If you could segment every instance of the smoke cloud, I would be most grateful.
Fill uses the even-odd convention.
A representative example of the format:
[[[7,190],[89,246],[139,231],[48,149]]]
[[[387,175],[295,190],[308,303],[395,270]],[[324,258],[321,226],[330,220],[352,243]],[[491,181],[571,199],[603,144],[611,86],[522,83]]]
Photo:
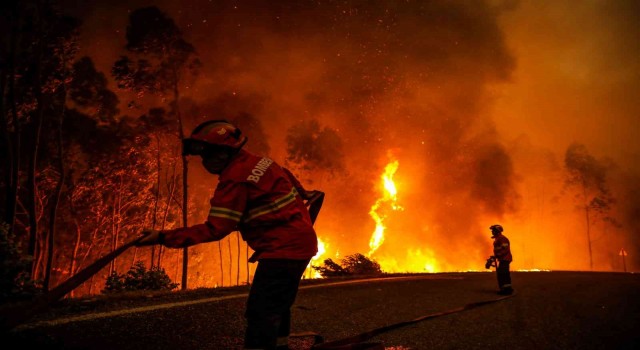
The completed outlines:
[[[479,1],[220,1],[158,2],[130,0],[83,5],[76,1],[63,1],[63,9],[84,18],[84,50],[106,73],[123,50],[128,12],[152,4],[169,14],[183,30],[187,40],[195,46],[203,65],[197,80],[186,82],[181,92],[194,104],[188,124],[195,126],[203,116],[222,115],[238,119],[241,129],[250,136],[249,148],[269,155],[282,164],[293,155],[319,165],[297,169],[304,185],[328,194],[316,226],[321,240],[327,244],[326,258],[366,252],[375,225],[367,213],[381,193],[380,175],[391,160],[400,162],[395,178],[401,210],[387,212],[385,242],[372,258],[381,260],[383,269],[422,271],[429,265],[440,271],[480,269],[491,252],[490,225],[500,223],[513,244],[514,268],[588,269],[587,248],[574,244],[583,237],[582,218],[562,188],[564,173],[562,158],[568,145],[578,141],[599,157],[611,157],[626,176],[610,179],[622,191],[639,172],[638,115],[640,32],[635,15],[639,10],[637,2]],[[619,259],[603,243],[609,239],[638,255],[638,240],[627,239],[637,225],[637,200],[627,198],[619,203],[620,228],[598,227],[602,233],[594,260],[598,269],[619,269]]]

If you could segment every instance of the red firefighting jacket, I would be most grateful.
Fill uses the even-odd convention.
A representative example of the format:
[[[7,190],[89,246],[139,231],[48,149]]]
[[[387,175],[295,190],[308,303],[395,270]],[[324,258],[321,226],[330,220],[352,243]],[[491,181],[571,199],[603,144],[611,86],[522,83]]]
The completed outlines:
[[[254,262],[260,259],[311,259],[317,252],[317,237],[307,209],[300,195],[304,190],[295,178],[290,178],[283,168],[268,158],[255,155],[245,150],[241,150],[232,159],[229,164],[220,174],[218,184],[210,201],[211,208],[206,222],[189,227],[162,231],[164,235],[162,245],[175,248],[185,247],[200,243],[220,240],[234,231],[240,231],[242,237],[255,252],[249,260]]]
[[[512,262],[512,255],[510,249],[510,243],[507,237],[501,234],[494,237],[493,247],[494,255],[498,260],[503,261],[507,261]]]

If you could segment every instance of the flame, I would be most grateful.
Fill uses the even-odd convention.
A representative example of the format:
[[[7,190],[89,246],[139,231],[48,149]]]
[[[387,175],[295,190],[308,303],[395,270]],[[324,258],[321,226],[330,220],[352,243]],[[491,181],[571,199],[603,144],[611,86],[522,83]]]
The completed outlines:
[[[405,256],[407,260],[401,264],[395,259],[391,257],[384,257],[377,259],[383,271],[390,273],[396,273],[417,272],[430,273],[439,272],[443,269],[438,262],[435,253],[428,249],[420,250],[422,249],[408,249]]]
[[[384,232],[386,228],[384,222],[386,215],[382,213],[381,208],[382,204],[389,203],[392,210],[399,210],[403,209],[397,204],[397,189],[393,179],[393,177],[398,168],[399,163],[396,159],[385,166],[385,170],[381,177],[383,186],[385,190],[382,197],[376,200],[375,204],[370,209],[369,214],[377,224],[369,243],[370,249],[368,256],[371,256],[384,242]]]
[[[312,258],[307,267],[308,274],[308,278],[322,278],[322,277],[319,272],[311,268],[312,265],[319,265],[313,263],[321,260],[321,257],[325,254],[328,247],[328,244],[323,241],[319,237],[317,238],[318,242],[318,251],[314,257]]]
[[[318,242],[318,251],[314,257],[313,256],[312,261],[315,261],[319,259],[326,251],[326,245],[319,237],[317,238]]]

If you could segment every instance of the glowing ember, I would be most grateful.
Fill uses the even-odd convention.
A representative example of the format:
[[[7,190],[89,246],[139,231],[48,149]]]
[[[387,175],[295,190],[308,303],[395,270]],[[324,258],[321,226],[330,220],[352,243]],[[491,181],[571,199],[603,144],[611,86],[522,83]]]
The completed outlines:
[[[394,182],[393,177],[399,166],[399,162],[396,160],[386,165],[385,170],[381,177],[384,190],[383,196],[377,200],[370,210],[369,213],[376,223],[376,228],[369,242],[370,250],[367,256],[371,256],[384,242],[384,233],[385,229],[384,222],[386,215],[382,213],[381,206],[386,203],[388,203],[392,210],[401,210],[402,208],[397,205],[397,190]]]

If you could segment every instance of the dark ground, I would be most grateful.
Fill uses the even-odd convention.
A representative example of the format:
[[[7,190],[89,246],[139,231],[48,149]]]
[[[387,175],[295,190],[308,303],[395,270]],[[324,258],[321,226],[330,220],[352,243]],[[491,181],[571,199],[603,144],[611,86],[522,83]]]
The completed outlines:
[[[640,275],[627,273],[575,272],[512,272],[516,294],[507,299],[428,319],[381,334],[370,340],[380,342],[388,349],[402,350],[447,349],[640,349]],[[42,314],[2,336],[13,342],[13,347],[3,340],[2,349],[22,349],[29,347],[52,349],[182,349],[241,349],[244,326],[243,312],[247,288],[239,287],[226,290],[205,290],[144,298],[89,302],[66,305]],[[427,315],[461,308],[473,302],[497,299],[495,275],[489,272],[433,274],[401,278],[368,281],[340,282],[323,286],[306,284],[301,289],[293,309],[293,333],[311,331],[322,335],[325,341],[333,341],[399,322],[412,320]],[[312,337],[293,338],[289,345],[294,349],[309,349]]]

